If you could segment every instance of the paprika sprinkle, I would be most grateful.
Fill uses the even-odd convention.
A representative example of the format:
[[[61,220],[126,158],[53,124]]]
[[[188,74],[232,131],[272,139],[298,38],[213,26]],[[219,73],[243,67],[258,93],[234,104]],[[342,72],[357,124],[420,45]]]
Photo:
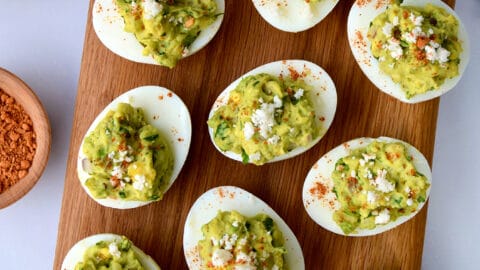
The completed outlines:
[[[36,136],[33,130],[33,124],[30,117],[18,103],[0,88],[0,194],[15,184],[21,179],[26,176],[31,165],[36,151]]]

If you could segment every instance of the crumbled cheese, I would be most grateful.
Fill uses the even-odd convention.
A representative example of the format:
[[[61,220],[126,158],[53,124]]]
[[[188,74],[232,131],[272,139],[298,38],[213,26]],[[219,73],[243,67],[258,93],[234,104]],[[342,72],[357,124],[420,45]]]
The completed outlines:
[[[243,129],[244,135],[246,140],[250,140],[254,134],[255,132],[253,124],[250,122],[246,122]]]
[[[211,239],[212,245],[214,246],[218,246],[219,242],[216,238],[212,236]]]
[[[108,247],[109,249],[109,253],[113,256],[117,258],[119,258],[121,256],[121,252],[120,252],[116,243],[112,242],[113,243],[110,243]]]
[[[255,153],[250,155],[249,158],[250,160],[254,162],[260,160],[261,158],[261,154],[258,152]]]
[[[409,186],[406,186],[404,190],[405,192],[405,193],[409,194],[411,190]]]
[[[421,28],[419,27],[415,27],[411,32],[407,32],[402,35],[403,39],[404,39],[409,43],[416,43],[418,38],[420,37],[424,37],[425,35],[425,33],[423,33]]]
[[[245,238],[243,238],[239,240],[238,243],[240,246],[245,246],[247,243],[247,239]]]
[[[234,226],[235,228],[239,226],[239,222],[235,220],[232,224],[233,228]]]
[[[238,263],[249,264],[252,260],[249,255],[243,252],[239,252],[236,256],[236,258],[235,262]]]
[[[382,29],[382,30],[386,37],[391,37],[392,32],[394,25],[390,23],[387,22]]]
[[[367,170],[367,174],[366,175],[367,179],[373,179],[373,175],[371,171],[368,169]]]
[[[430,28],[428,31],[429,36],[430,35],[433,35],[434,33],[433,29]]]
[[[260,135],[265,139],[269,138],[268,137],[268,134],[271,130],[275,123],[274,114],[275,105],[273,104],[262,103],[260,108],[254,111],[251,117],[254,126],[258,127]]]
[[[408,198],[406,202],[407,204],[409,206],[413,205],[413,201],[410,197],[409,200]]]
[[[143,15],[145,19],[152,19],[157,15],[163,10],[163,6],[156,1],[154,0],[144,0],[142,1],[143,11]]]
[[[271,270],[279,270],[279,267],[276,265],[274,265]]]
[[[212,265],[215,267],[222,267],[227,265],[229,261],[233,259],[233,257],[232,253],[226,250],[222,249],[218,249],[214,251],[212,255]]]
[[[390,214],[388,209],[383,209],[375,218],[375,224],[385,224],[389,222],[390,220]]]
[[[295,92],[294,97],[297,101],[298,100],[304,95],[304,89],[300,88]]]
[[[359,160],[360,166],[364,167],[366,163],[366,161],[362,159]]]
[[[362,155],[365,161],[367,162],[371,160],[375,160],[376,159],[376,155],[374,154],[370,155],[363,153]]]
[[[341,176],[343,178],[345,178],[346,174],[345,176],[345,173],[342,173]]]
[[[400,25],[399,24],[399,18],[400,17],[396,16],[394,17],[392,22],[394,26]]]
[[[352,178],[356,178],[356,171],[354,170],[351,171],[351,176]]]
[[[274,96],[273,103],[274,101],[273,105],[275,109],[280,108],[283,106],[283,102],[282,101],[278,96]]]
[[[379,57],[378,61],[380,62],[384,62],[386,60],[385,56],[380,56],[382,57]]]
[[[413,23],[413,24],[417,26],[421,26],[423,22],[424,19],[423,16],[419,15],[420,16],[414,16],[416,15],[412,12],[409,17],[409,18]]]
[[[267,140],[268,145],[269,144],[277,144],[279,142],[280,138],[278,135],[275,135],[271,137]]]
[[[375,193],[376,192],[370,191],[368,191],[367,194],[367,200],[368,204],[374,204],[376,201],[377,197]]]
[[[444,48],[439,46],[438,43],[430,42],[429,45],[425,46],[426,57],[429,61],[433,62],[437,61],[440,63],[444,63],[449,61],[448,57],[449,57],[451,53],[447,50]]]
[[[123,177],[123,173],[124,173],[122,168],[120,167],[122,166],[115,166],[112,168],[111,175],[111,176],[115,177],[119,179],[122,179]]]
[[[134,177],[133,188],[137,190],[142,191],[148,184],[144,175],[135,175]]]
[[[387,171],[384,169],[380,170],[378,170],[376,180],[375,178],[374,182],[376,186],[376,189],[384,193],[387,193],[392,191],[395,189],[395,185],[393,184],[389,181],[386,178]]]

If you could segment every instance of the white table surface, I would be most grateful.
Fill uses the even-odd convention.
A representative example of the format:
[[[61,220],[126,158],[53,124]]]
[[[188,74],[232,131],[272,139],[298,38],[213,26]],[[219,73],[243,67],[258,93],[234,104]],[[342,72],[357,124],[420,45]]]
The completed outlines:
[[[53,265],[65,172],[82,51],[88,7],[88,1],[67,1],[55,0],[45,1],[24,0],[20,1],[2,1],[0,11],[0,66],[9,70],[21,77],[37,94],[42,101],[50,118],[53,134],[51,153],[48,165],[42,177],[35,187],[21,200],[0,212],[0,269],[51,269]],[[480,269],[480,178],[476,173],[480,163],[478,156],[480,132],[480,58],[480,0],[457,0],[457,11],[465,24],[470,36],[472,53],[469,67],[457,87],[441,98],[435,149],[433,172],[434,177],[429,207],[423,261],[423,269]]]

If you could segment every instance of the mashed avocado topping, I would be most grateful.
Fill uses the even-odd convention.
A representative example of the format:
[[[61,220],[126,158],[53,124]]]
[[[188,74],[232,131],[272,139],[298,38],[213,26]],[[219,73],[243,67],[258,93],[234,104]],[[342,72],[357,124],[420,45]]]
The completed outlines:
[[[223,269],[227,270],[242,269],[270,269],[275,270],[286,269],[283,256],[286,252],[284,245],[283,235],[271,218],[264,214],[259,214],[253,217],[245,217],[235,211],[227,211],[223,212],[219,212],[217,216],[208,223],[202,226],[202,231],[205,238],[198,243],[203,269]]]
[[[132,249],[132,244],[126,237],[122,237],[120,242],[111,241],[113,242],[102,241],[98,242],[93,246],[89,247],[85,252],[83,256],[83,261],[78,263],[75,267],[75,270],[106,270],[111,269],[120,270],[124,269],[127,270],[143,270],[144,268],[137,257],[136,253]]]
[[[118,7],[118,11],[125,21],[125,31],[134,34],[139,42],[144,46],[143,54],[152,56],[159,64],[170,68],[174,67],[179,59],[188,54],[189,47],[196,39],[202,31],[215,21],[218,15],[216,11],[217,7],[215,0],[115,0]]]
[[[279,78],[271,75],[262,73],[262,74],[248,76],[242,79],[238,86],[230,92],[228,102],[225,106],[221,106],[208,121],[208,125],[214,130],[214,141],[219,148],[224,151],[230,151],[242,155],[244,163],[252,162],[258,166],[276,157],[284,154],[299,146],[305,146],[319,136],[319,128],[315,121],[315,110],[308,96],[312,88],[301,79],[294,80],[288,77]]]
[[[378,59],[381,70],[390,76],[395,83],[399,83],[405,92],[407,98],[439,88],[445,80],[459,75],[460,54],[463,48],[458,40],[458,31],[459,23],[455,17],[443,9],[427,3],[424,8],[407,6],[401,6],[394,4],[373,20],[368,31],[368,37],[371,43],[371,50],[374,57]]]
[[[89,135],[85,138],[82,150],[90,163],[88,171],[90,176],[85,183],[93,196],[100,199],[106,198],[141,201],[160,200],[169,183],[173,168],[173,155],[165,140],[157,129],[147,123],[142,109],[133,107],[126,103],[120,103],[115,110],[109,111],[104,118]]]
[[[426,194],[429,184],[426,177],[417,171],[412,162],[412,158],[408,153],[403,143],[388,143],[375,141],[365,147],[355,150],[348,156],[342,158],[337,161],[332,176],[334,183],[334,191],[342,207],[334,213],[333,218],[345,234],[354,233],[357,228],[364,229],[372,229],[379,225],[394,221],[401,216],[410,214],[416,211],[418,205],[426,200]]]

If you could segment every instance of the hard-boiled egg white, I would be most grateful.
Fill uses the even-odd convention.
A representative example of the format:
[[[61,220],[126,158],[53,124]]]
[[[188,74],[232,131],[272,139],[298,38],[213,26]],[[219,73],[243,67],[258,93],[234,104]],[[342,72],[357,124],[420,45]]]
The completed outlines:
[[[134,34],[124,31],[125,24],[123,19],[117,11],[117,7],[114,0],[96,0],[92,9],[92,21],[95,32],[102,43],[110,50],[116,54],[131,61],[148,64],[159,64],[150,56],[146,56],[142,54],[143,46],[139,43]],[[214,22],[210,26],[203,30],[194,42],[190,46],[188,52],[184,57],[187,57],[197,52],[208,44],[217,33],[223,20],[223,14],[225,10],[225,4],[224,0],[216,0],[217,8],[217,13],[220,14]]]
[[[406,103],[416,103],[426,101],[440,96],[453,88],[460,80],[468,64],[470,52],[468,36],[463,24],[457,14],[446,4],[440,0],[404,0],[402,5],[422,7],[429,3],[440,7],[456,17],[459,22],[458,38],[461,42],[463,50],[460,56],[461,61],[459,65],[459,75],[453,78],[445,80],[443,84],[437,89],[407,99],[404,92],[399,84],[395,83],[388,75],[381,71],[377,60],[372,54],[370,48],[371,44],[367,37],[370,24],[377,16],[385,11],[388,7],[388,1],[362,1],[358,0],[353,4],[348,17],[347,28],[349,43],[354,56],[363,72],[378,89]]]
[[[201,229],[202,225],[207,223],[217,216],[219,211],[230,211],[234,210],[245,216],[250,217],[263,213],[271,217],[283,234],[287,253],[285,255],[286,266],[290,269],[301,270],[305,269],[303,254],[300,246],[295,236],[288,226],[276,212],[264,202],[254,195],[240,188],[232,186],[220,186],[212,189],[206,192],[198,198],[189,211],[186,221],[184,230],[183,243],[184,252],[188,267],[193,270],[201,269],[201,261],[197,246],[198,242],[204,238]]]
[[[334,8],[339,1],[340,0],[321,0],[317,2],[311,2],[307,0],[253,0],[254,6],[262,17],[270,24],[277,29],[288,32],[298,32],[306,30],[316,25],[328,15]]]
[[[83,261],[83,257],[86,250],[101,241],[110,242],[121,242],[123,238],[119,235],[113,234],[95,234],[97,235],[92,235],[76,243],[69,251],[65,257],[60,270],[74,270],[76,265],[77,264]],[[132,244],[132,248],[143,267],[147,270],[160,270],[160,268],[154,260],[140,249]]]
[[[340,204],[337,200],[335,193],[333,191],[334,183],[331,175],[334,170],[337,160],[348,155],[354,150],[364,147],[376,140],[388,143],[391,142],[402,142],[406,147],[408,154],[414,157],[412,161],[418,172],[422,173],[427,179],[427,181],[430,185],[426,192],[427,200],[429,195],[432,181],[432,174],[428,162],[421,152],[411,145],[407,143],[397,139],[386,137],[380,137],[378,138],[358,138],[344,143],[333,149],[320,158],[313,166],[306,177],[303,188],[303,201],[305,209],[311,218],[318,224],[325,229],[340,235],[345,235],[342,230],[333,219],[334,212],[340,208]],[[368,236],[378,234],[387,231],[396,227],[412,218],[421,210],[425,202],[419,204],[417,209],[412,214],[400,217],[396,220],[383,225],[377,225],[373,230],[361,229],[357,229],[357,232],[346,235],[349,236]],[[320,195],[316,192],[311,191],[317,189],[318,183],[326,189],[326,193]]]
[[[172,175],[167,190],[171,186],[179,174],[188,154],[191,140],[191,121],[189,111],[181,99],[171,91],[165,88],[157,86],[142,86],[126,92],[113,100],[96,118],[86,132],[79,150],[77,161],[77,173],[82,186],[90,197],[100,204],[104,206],[113,208],[124,209],[139,207],[152,202],[119,200],[115,199],[98,199],[93,196],[85,185],[85,181],[89,178],[88,167],[88,160],[82,150],[84,140],[95,128],[110,110],[116,109],[119,103],[128,103],[134,107],[141,107],[144,111],[145,117],[149,124],[157,128],[165,138],[173,153],[174,163]]]
[[[284,60],[269,63],[256,68],[243,75],[228,86],[217,98],[209,114],[209,119],[213,116],[216,110],[220,107],[227,104],[230,92],[235,89],[244,77],[262,73],[266,73],[275,76],[290,76],[291,72],[302,74],[302,78],[306,84],[311,85],[313,89],[309,94],[309,98],[312,102],[315,110],[316,119],[316,123],[320,128],[319,136],[304,147],[298,147],[283,155],[276,157],[268,162],[279,161],[294,157],[305,152],[319,142],[321,138],[325,135],[328,129],[333,121],[336,109],[337,101],[337,95],[335,85],[327,72],[317,65],[311,62],[303,60]],[[209,128],[209,132],[212,142],[219,151],[227,157],[237,161],[242,161],[242,155],[229,151],[223,151],[214,143],[214,132],[212,128]]]

